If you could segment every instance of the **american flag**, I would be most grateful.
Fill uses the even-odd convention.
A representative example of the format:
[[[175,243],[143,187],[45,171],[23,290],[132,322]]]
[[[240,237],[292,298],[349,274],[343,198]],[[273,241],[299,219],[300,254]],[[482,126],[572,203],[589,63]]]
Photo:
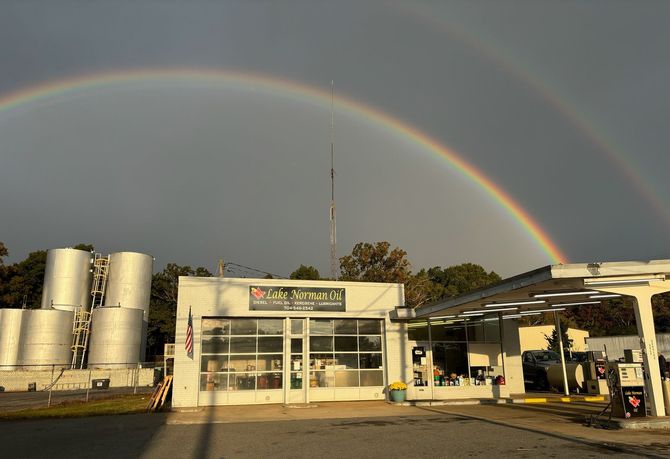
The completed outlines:
[[[189,313],[186,333],[185,346],[186,353],[189,358],[193,359],[193,330],[192,319],[191,308],[189,305]]]

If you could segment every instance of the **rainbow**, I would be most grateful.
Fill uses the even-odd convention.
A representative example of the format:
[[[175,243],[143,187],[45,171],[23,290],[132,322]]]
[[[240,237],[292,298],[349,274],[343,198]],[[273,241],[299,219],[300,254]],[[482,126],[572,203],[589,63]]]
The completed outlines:
[[[87,90],[113,88],[124,84],[163,83],[224,85],[228,89],[262,92],[304,101],[321,106],[329,106],[331,99],[330,91],[324,90],[301,83],[270,76],[229,70],[211,69],[172,68],[168,69],[141,69],[81,75],[73,78],[47,82],[18,90],[0,97],[0,115],[13,109],[33,103],[45,101],[60,96],[71,96]],[[453,150],[443,145],[425,133],[407,123],[377,109],[352,99],[339,95],[334,98],[338,109],[369,122],[382,129],[413,143],[447,162],[450,167],[478,186],[511,216],[529,235],[540,249],[555,263],[567,262],[566,256],[532,217],[502,189],[480,171]]]
[[[571,97],[565,91],[561,92],[556,84],[550,85],[546,83],[551,78],[542,78],[527,65],[507,51],[496,45],[494,40],[483,40],[470,34],[471,28],[466,28],[454,21],[447,22],[416,4],[389,3],[402,14],[414,16],[425,26],[429,26],[466,46],[486,60],[494,64],[501,70],[521,82],[565,120],[605,158],[609,164],[614,165],[618,171],[654,211],[656,215],[670,229],[670,208],[662,199],[663,193],[657,192],[647,178],[640,173],[627,154],[605,135],[604,131],[592,117],[587,116],[586,110],[579,108],[575,102],[570,102]]]

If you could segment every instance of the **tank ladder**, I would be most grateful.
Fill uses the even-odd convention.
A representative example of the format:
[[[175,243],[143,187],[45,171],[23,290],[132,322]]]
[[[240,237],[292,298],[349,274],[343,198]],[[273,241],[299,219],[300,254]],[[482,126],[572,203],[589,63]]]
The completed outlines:
[[[80,307],[75,310],[75,315],[73,324],[72,361],[72,368],[83,368],[89,339],[91,320],[91,313],[84,308]],[[103,257],[100,253],[96,253],[94,257],[93,266],[93,277],[91,289],[91,294],[92,298],[91,309],[101,307],[104,303],[104,298],[108,276],[110,256]]]
[[[72,357],[72,361],[71,368],[75,369],[78,368],[83,368],[84,359],[87,346],[91,320],[91,313],[82,307],[76,307],[74,315],[73,328]]]

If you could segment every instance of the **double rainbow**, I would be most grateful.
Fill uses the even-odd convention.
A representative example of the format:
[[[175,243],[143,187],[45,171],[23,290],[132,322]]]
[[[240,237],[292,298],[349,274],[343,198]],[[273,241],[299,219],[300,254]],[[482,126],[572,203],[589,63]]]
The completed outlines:
[[[229,70],[192,68],[175,68],[171,69],[141,69],[90,74],[40,84],[15,91],[0,97],[0,114],[29,104],[62,96],[71,96],[89,90],[97,90],[131,84],[179,83],[188,85],[215,84],[231,90],[266,92],[276,95],[304,101],[321,106],[329,106],[331,99],[330,91],[271,76]],[[555,263],[562,263],[567,260],[566,256],[532,217],[502,189],[455,151],[411,125],[373,107],[343,96],[335,96],[335,102],[339,110],[363,119],[382,129],[411,142],[442,159],[452,168],[479,187],[510,215],[544,253]]]

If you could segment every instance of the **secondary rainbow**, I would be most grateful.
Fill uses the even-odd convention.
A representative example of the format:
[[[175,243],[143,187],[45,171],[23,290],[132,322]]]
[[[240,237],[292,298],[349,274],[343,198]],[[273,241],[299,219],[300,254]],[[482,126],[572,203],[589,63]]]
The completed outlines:
[[[321,106],[330,106],[330,91],[324,90],[304,84],[271,76],[238,71],[215,69],[171,68],[167,69],[141,69],[80,75],[76,77],[47,82],[18,90],[0,97],[0,114],[32,103],[60,96],[71,96],[83,91],[132,84],[171,82],[191,85],[206,84],[224,85],[227,89],[235,89],[258,92],[266,92],[279,96],[302,100]],[[444,159],[450,167],[473,182],[509,213],[553,262],[564,263],[567,259],[563,252],[534,219],[499,186],[454,151],[408,123],[361,102],[340,95],[334,98],[338,109],[370,122],[394,135],[399,136]]]

